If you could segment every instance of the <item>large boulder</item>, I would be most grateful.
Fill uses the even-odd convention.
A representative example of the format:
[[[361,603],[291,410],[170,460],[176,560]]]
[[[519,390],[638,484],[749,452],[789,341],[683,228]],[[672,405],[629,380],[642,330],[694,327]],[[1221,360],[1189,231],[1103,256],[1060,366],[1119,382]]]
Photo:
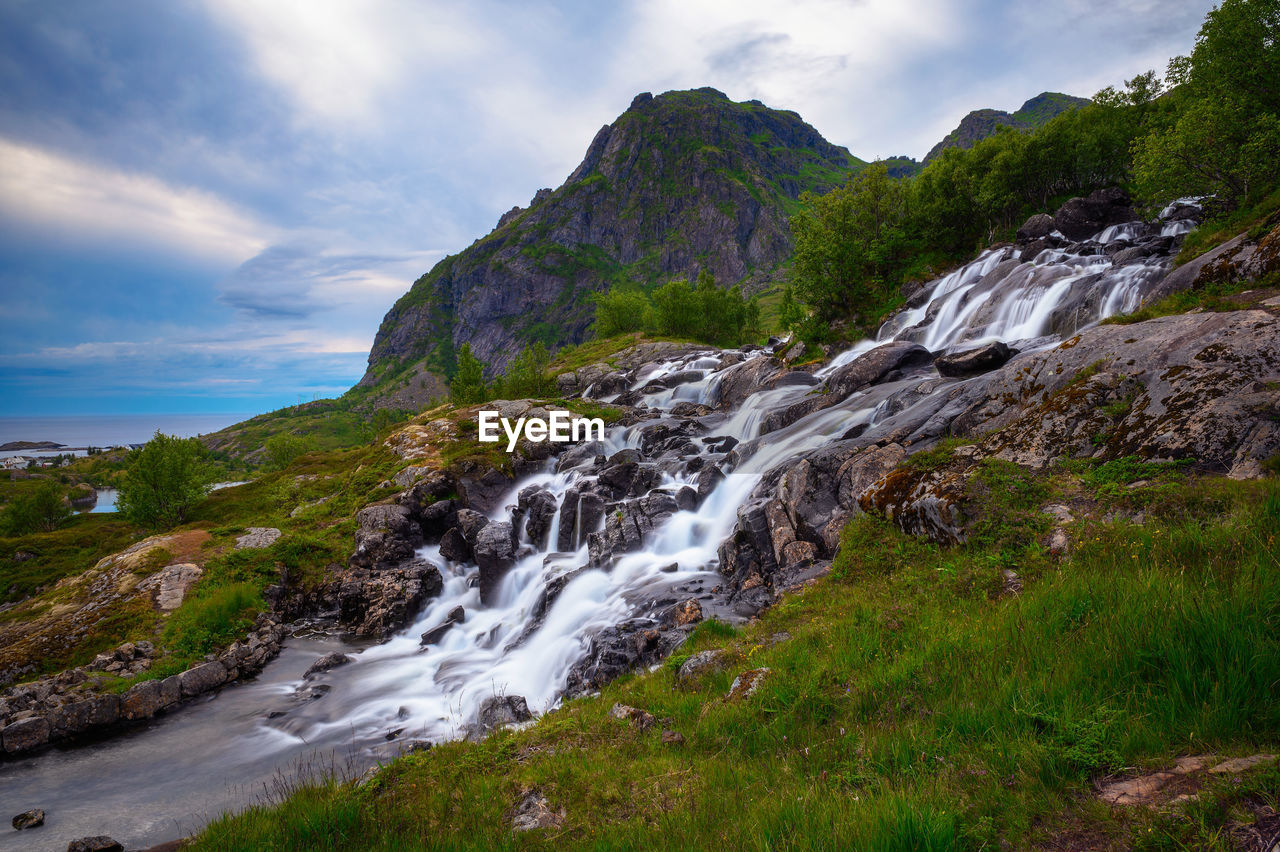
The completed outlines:
[[[1055,228],[1054,217],[1043,213],[1032,215],[1017,231],[1016,238],[1017,244],[1022,245],[1047,237]]]
[[[407,506],[394,503],[381,503],[367,506],[357,513],[356,548],[349,561],[353,567],[375,568],[392,566],[412,558],[416,549],[424,544],[420,526]]]
[[[478,726],[485,732],[531,720],[533,717],[523,696],[515,695],[496,695],[485,699],[480,706],[477,719]]]
[[[11,754],[23,752],[36,748],[49,742],[51,734],[51,727],[48,720],[42,716],[34,716],[14,722],[4,727],[0,734],[0,740],[5,751]]]
[[[475,561],[479,568],[481,601],[487,604],[493,603],[498,585],[507,572],[515,563],[515,543],[512,525],[507,521],[489,523],[480,530],[474,547]]]
[[[417,613],[424,601],[439,594],[443,587],[443,581],[438,568],[421,559],[414,559],[391,568],[378,570],[358,569],[350,571],[326,592],[337,608],[340,622],[357,635],[368,636],[381,640],[407,624]]]
[[[1002,342],[997,341],[974,349],[940,356],[935,359],[934,364],[940,374],[949,377],[962,377],[986,372],[1000,367],[1016,354],[1017,350],[1012,349]]]
[[[1055,228],[1070,240],[1083,240],[1093,236],[1109,226],[1133,221],[1138,218],[1131,205],[1130,197],[1122,190],[1114,187],[1095,191],[1085,198],[1073,198],[1064,203],[1053,216]]]

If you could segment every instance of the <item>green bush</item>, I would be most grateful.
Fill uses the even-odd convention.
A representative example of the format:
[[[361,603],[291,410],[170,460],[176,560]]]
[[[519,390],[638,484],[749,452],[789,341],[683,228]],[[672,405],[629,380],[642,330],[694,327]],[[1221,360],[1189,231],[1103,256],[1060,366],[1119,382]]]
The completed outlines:
[[[12,500],[0,520],[4,536],[18,536],[38,532],[50,532],[56,529],[71,516],[72,511],[63,498],[62,489],[52,481],[41,484],[29,493],[16,495]]]
[[[118,482],[117,509],[128,519],[141,525],[156,528],[170,528],[184,522],[192,508],[207,495],[217,474],[209,463],[207,450],[197,438],[178,438],[157,431],[144,447],[129,454],[127,468]]]

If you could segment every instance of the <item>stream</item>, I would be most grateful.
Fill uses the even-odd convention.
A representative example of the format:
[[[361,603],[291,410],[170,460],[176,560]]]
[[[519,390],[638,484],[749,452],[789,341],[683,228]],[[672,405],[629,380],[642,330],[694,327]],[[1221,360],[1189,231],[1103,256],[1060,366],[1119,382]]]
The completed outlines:
[[[762,435],[765,416],[805,398],[822,381],[884,342],[911,340],[939,355],[1001,340],[1024,351],[1046,348],[1107,316],[1132,310],[1167,270],[1169,248],[1127,265],[1112,265],[1111,256],[1128,245],[1179,236],[1191,227],[1185,220],[1112,227],[1087,241],[1041,252],[1033,263],[1022,262],[1014,248],[988,250],[971,263],[929,284],[881,328],[877,341],[859,341],[806,380],[751,394],[736,410],[668,417],[682,403],[715,406],[726,369],[766,352],[727,353],[710,349],[637,369],[628,392],[646,391],[643,403],[663,417],[609,430],[597,453],[606,457],[645,446],[644,431],[659,422],[698,421],[692,441],[729,436],[738,443],[732,456],[704,440],[698,470],[687,464],[688,455],[640,456],[657,471],[648,497],[682,503],[644,536],[643,546],[593,568],[587,529],[559,530],[568,495],[595,486],[600,467],[590,453],[571,465],[552,457],[541,471],[520,479],[489,515],[490,523],[509,521],[522,489],[548,492],[557,506],[543,541],[532,541],[520,522],[517,560],[482,604],[474,564],[442,560],[439,545],[424,546],[417,554],[441,569],[442,594],[428,601],[413,623],[382,644],[356,646],[329,635],[293,637],[259,677],[106,740],[75,748],[52,748],[29,759],[0,761],[0,818],[38,806],[48,812],[45,827],[20,833],[0,829],[0,849],[62,849],[75,837],[107,833],[131,849],[191,834],[219,814],[258,802],[279,779],[329,767],[357,775],[411,741],[464,736],[486,697],[522,695],[535,715],[556,708],[571,670],[602,632],[630,619],[653,617],[674,601],[697,597],[709,616],[736,617],[714,603],[718,546],[733,532],[739,510],[767,471],[860,427],[873,428],[954,384],[928,364],[898,373],[831,406]],[[717,464],[726,475],[692,508],[681,489],[697,488],[703,464]],[[303,680],[307,665],[334,649],[349,652],[353,662]],[[458,606],[466,616],[434,644],[420,647],[419,635],[442,624]],[[552,583],[561,588],[539,623],[530,620]]]

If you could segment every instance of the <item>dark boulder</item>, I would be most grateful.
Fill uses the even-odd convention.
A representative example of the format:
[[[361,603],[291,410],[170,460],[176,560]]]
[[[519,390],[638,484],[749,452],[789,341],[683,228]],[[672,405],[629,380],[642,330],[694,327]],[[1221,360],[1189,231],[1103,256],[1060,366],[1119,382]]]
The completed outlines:
[[[303,675],[304,679],[309,678],[316,674],[328,671],[332,669],[346,664],[352,662],[352,658],[341,652],[335,651],[320,657],[308,667]]]
[[[457,511],[459,507],[453,499],[443,499],[424,506],[418,515],[424,541],[429,542],[437,542],[448,529],[457,525]]]
[[[1055,228],[1071,240],[1083,240],[1095,235],[1108,226],[1133,221],[1137,218],[1128,195],[1121,189],[1114,187],[1095,191],[1085,198],[1073,198],[1064,203],[1053,216]]]
[[[996,369],[1006,363],[1018,351],[1008,347],[1005,343],[997,341],[975,349],[941,356],[935,359],[934,363],[940,374],[949,377],[961,377],[974,375]]]
[[[4,750],[11,754],[27,751],[50,742],[51,728],[48,720],[42,716],[34,716],[14,722],[4,727],[0,734]]]
[[[34,828],[44,824],[45,816],[45,812],[41,809],[33,809],[14,816],[11,821],[12,827],[16,830],[24,830]]]
[[[455,527],[448,530],[442,537],[440,543],[440,553],[442,558],[454,562],[472,562],[472,549],[461,532],[459,528]]]
[[[382,639],[408,623],[417,613],[424,601],[439,594],[443,587],[443,579],[436,567],[419,558],[391,568],[377,571],[359,570],[351,571],[327,593],[338,610],[340,622],[357,634]]]
[[[557,504],[554,495],[542,488],[535,486],[530,486],[520,491],[515,517],[518,530],[522,521],[525,534],[533,545],[541,550],[545,547],[551,524],[556,512]]]
[[[837,397],[832,404],[854,392],[876,383],[893,371],[931,363],[932,355],[923,346],[906,341],[895,341],[872,349],[834,372],[827,380],[827,386]]]
[[[508,474],[495,468],[488,468],[477,475],[459,477],[457,489],[462,501],[469,507],[480,512],[487,512],[497,507],[499,501],[513,485],[514,479]]]
[[[67,852],[123,852],[123,845],[106,835],[79,838],[70,842],[67,848]]]
[[[1044,213],[1040,213],[1032,216],[1017,230],[1016,241],[1019,245],[1032,242],[1048,236],[1055,228],[1055,222],[1054,217]]]
[[[455,624],[465,623],[465,611],[463,607],[457,606],[451,610],[441,624],[423,633],[420,638],[420,645],[424,646],[437,643]]]
[[[484,700],[479,709],[477,721],[480,728],[485,732],[509,725],[531,720],[533,717],[523,696],[513,695],[495,695]]]

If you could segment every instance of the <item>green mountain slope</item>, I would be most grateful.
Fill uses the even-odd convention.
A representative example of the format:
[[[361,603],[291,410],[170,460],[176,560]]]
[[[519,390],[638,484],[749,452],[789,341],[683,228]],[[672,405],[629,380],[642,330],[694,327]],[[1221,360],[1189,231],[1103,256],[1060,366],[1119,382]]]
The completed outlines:
[[[378,386],[380,393],[398,385],[397,401],[404,405],[441,388],[438,378],[453,371],[455,349],[465,343],[493,369],[501,368],[528,343],[539,340],[553,349],[585,339],[592,316],[591,295],[621,281],[648,286],[709,269],[722,286],[763,281],[791,254],[788,219],[802,191],[833,188],[863,164],[845,149],[831,144],[794,112],[770,109],[758,101],[733,102],[716,89],[703,89],[637,96],[627,111],[597,133],[580,165],[557,190],[540,189],[527,209],[517,208],[504,215],[493,232],[433,267],[387,314],[376,336],[361,387]]]
[[[992,109],[981,109],[970,112],[955,129],[929,151],[922,162],[927,163],[948,148],[956,147],[967,149],[983,139],[990,137],[1003,125],[1021,130],[1038,128],[1063,112],[1088,103],[1089,99],[1053,92],[1043,92],[1024,103],[1020,109],[1013,113]]]

